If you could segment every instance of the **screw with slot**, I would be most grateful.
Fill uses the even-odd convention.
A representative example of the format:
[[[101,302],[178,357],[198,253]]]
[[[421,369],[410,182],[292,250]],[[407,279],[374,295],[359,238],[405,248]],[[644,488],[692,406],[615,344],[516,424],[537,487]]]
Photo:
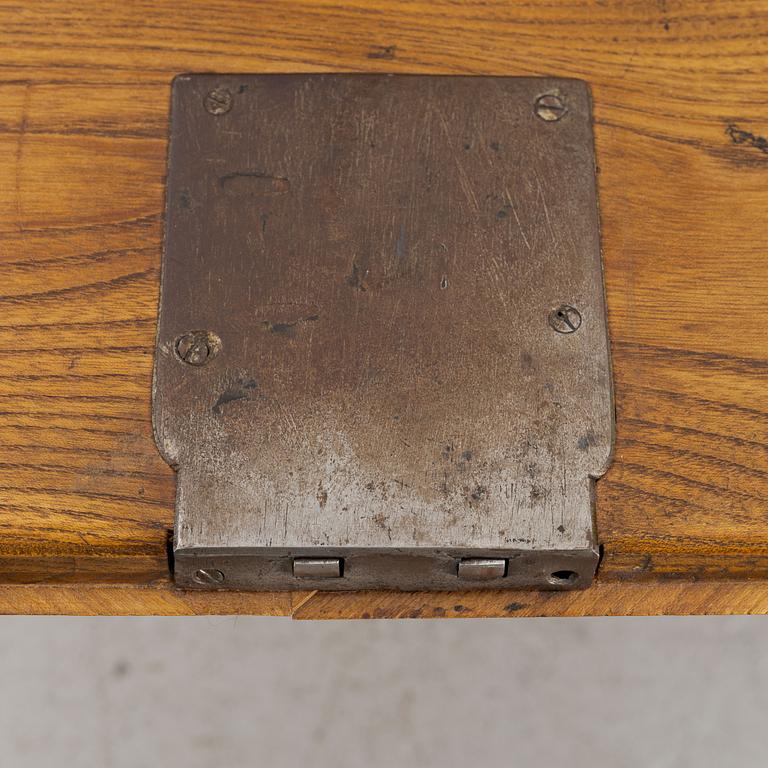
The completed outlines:
[[[178,338],[175,343],[175,349],[178,356],[183,362],[193,366],[201,366],[205,364],[217,353],[219,345],[217,337],[213,334],[207,331],[191,331]]]
[[[197,583],[203,585],[214,585],[221,584],[225,578],[223,572],[217,569],[198,569],[193,575],[193,580]]]
[[[534,110],[536,115],[541,119],[548,122],[557,121],[561,119],[567,112],[567,108],[562,98],[555,94],[546,94],[539,96],[536,100]]]
[[[217,116],[229,112],[232,107],[233,95],[227,88],[220,86],[207,93],[204,99],[204,105],[206,110],[211,114]]]
[[[582,320],[580,313],[574,307],[564,304],[552,311],[549,316],[549,324],[557,333],[567,334],[575,332],[580,327]]]

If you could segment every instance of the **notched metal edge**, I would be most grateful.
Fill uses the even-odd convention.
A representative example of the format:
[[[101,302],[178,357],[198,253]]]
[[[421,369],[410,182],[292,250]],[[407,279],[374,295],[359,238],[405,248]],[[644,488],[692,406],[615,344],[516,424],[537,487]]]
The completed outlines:
[[[600,308],[602,317],[601,330],[606,342],[607,364],[607,392],[609,400],[610,430],[607,455],[604,462],[598,470],[588,475],[594,482],[604,476],[614,461],[616,446],[616,424],[617,420],[613,368],[613,350],[608,319],[608,305],[605,274],[605,263],[603,245],[603,234],[599,180],[600,172],[597,160],[597,139],[595,130],[594,101],[591,85],[586,81],[577,79],[584,87],[590,131],[589,136],[593,161],[593,181],[595,189],[595,208],[599,254],[600,286]],[[595,485],[593,481],[591,491],[594,498]],[[596,506],[593,502],[593,516],[596,511]]]
[[[169,91],[169,114],[165,163],[166,171],[165,183],[163,187],[163,223],[162,230],[160,276],[158,283],[157,300],[157,317],[151,390],[152,431],[154,441],[163,460],[177,473],[179,468],[178,456],[173,455],[163,432],[161,421],[161,410],[158,404],[158,395],[161,359],[160,354],[175,355],[171,345],[175,342],[163,337],[164,327],[163,319],[164,311],[163,298],[166,278],[166,257],[169,238],[168,227],[172,206],[172,196],[170,192],[171,170],[171,160],[174,147],[173,137],[174,117],[179,108],[176,102],[179,97],[179,86],[186,84],[199,75],[192,73],[179,73],[172,78]],[[174,522],[178,515],[178,487],[175,497]]]
[[[617,420],[613,364],[613,351],[608,316],[608,305],[603,244],[603,234],[599,179],[600,174],[595,126],[594,101],[592,88],[588,81],[577,79],[582,84],[587,102],[587,115],[589,123],[589,138],[593,163],[593,172],[592,176],[595,192],[595,209],[599,256],[600,289],[599,294],[600,308],[602,317],[601,330],[606,346],[606,365],[608,405],[610,420],[607,452],[604,461],[598,469],[589,473],[592,524],[593,528],[592,538],[596,545],[597,559],[593,578],[597,578],[602,560],[603,546],[600,540],[600,530],[597,517],[597,481],[607,473],[614,461],[616,449]]]

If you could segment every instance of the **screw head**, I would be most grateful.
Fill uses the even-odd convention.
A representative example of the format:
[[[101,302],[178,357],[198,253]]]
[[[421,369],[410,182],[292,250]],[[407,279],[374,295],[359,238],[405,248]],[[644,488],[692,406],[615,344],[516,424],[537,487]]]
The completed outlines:
[[[580,313],[573,307],[565,304],[551,311],[549,318],[549,324],[557,333],[567,334],[575,332],[580,327],[582,320]]]
[[[193,579],[196,583],[204,585],[212,585],[221,584],[225,578],[223,572],[217,569],[198,569],[193,575]]]
[[[218,116],[229,112],[232,106],[233,97],[230,90],[222,86],[220,86],[207,93],[204,99],[204,104],[205,108],[210,114]]]
[[[545,121],[558,121],[566,114],[567,108],[562,98],[555,94],[543,94],[536,99],[534,111],[539,118]]]
[[[215,335],[207,331],[191,331],[178,338],[175,343],[175,352],[183,362],[193,366],[203,366],[217,353],[220,343]]]

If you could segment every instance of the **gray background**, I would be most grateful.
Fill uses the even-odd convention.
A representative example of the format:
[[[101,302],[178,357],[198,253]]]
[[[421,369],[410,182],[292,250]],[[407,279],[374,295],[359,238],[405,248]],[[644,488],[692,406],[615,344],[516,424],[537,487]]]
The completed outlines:
[[[238,768],[242,766],[331,768],[393,766],[499,766],[560,768],[643,766],[765,766],[768,665],[764,618],[534,619],[424,621],[293,622],[275,618],[42,618],[4,617],[0,619],[0,765],[10,766]]]

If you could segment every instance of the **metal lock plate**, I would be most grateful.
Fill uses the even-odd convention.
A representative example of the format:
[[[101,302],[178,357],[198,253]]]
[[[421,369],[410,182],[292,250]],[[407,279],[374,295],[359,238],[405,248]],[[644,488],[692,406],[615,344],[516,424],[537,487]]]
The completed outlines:
[[[602,278],[590,99],[586,84],[570,79],[363,75],[190,75],[174,80],[161,298],[154,389],[154,423],[158,446],[178,474],[174,551],[176,582],[185,587],[253,589],[436,589],[528,587],[567,589],[589,585],[598,561],[592,486],[608,465],[612,445],[613,409]]]

